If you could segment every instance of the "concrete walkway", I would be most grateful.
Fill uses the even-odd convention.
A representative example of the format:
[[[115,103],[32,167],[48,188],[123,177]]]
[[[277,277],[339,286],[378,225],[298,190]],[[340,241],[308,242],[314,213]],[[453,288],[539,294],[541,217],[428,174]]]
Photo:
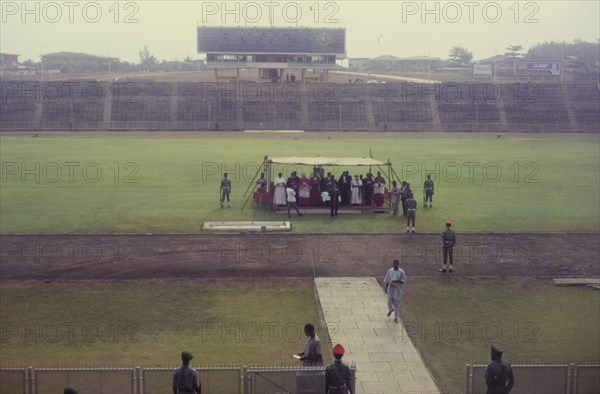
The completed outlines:
[[[393,315],[387,318],[387,297],[375,278],[347,278],[316,278],[315,282],[320,302],[333,344],[340,343],[346,348],[346,354],[343,359],[348,364],[355,363],[357,370],[356,393],[378,394],[383,393],[397,394],[399,393],[428,394],[439,392],[428,370],[407,335],[402,324],[393,323]]]

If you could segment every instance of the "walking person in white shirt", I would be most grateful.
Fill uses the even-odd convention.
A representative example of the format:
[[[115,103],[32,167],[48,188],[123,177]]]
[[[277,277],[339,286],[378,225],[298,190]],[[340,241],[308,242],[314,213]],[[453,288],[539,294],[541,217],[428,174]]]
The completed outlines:
[[[385,291],[388,297],[388,318],[394,311],[395,313],[394,323],[399,323],[399,309],[403,291],[403,287],[406,282],[406,275],[403,269],[399,269],[399,260],[393,260],[393,268],[390,268],[386,274],[384,279]]]

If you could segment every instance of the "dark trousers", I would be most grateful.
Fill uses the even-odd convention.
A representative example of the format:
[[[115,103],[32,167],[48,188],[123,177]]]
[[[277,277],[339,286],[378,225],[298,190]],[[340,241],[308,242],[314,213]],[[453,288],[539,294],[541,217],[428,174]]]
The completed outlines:
[[[444,246],[443,249],[443,261],[444,267],[447,263],[449,257],[449,261],[450,265],[453,265],[453,247]]]
[[[403,216],[406,216],[407,212],[406,206],[405,203],[406,199],[403,197],[401,197],[401,202],[403,210]]]
[[[426,204],[428,202],[432,203],[432,199],[433,193],[434,192],[426,190],[425,193],[425,200]]]
[[[412,221],[412,227],[415,227],[416,212],[413,210],[408,210],[407,215],[407,227],[410,227]]]
[[[297,206],[297,203],[295,202],[288,202],[288,218],[292,216],[290,215],[291,211],[292,206],[295,209],[299,216],[302,216]]]
[[[372,204],[373,189],[365,189],[363,198],[364,196],[363,204],[369,206],[373,205]]]
[[[333,197],[332,195],[330,202],[330,211],[331,217],[337,217],[338,211],[339,202],[337,200],[337,196]]]

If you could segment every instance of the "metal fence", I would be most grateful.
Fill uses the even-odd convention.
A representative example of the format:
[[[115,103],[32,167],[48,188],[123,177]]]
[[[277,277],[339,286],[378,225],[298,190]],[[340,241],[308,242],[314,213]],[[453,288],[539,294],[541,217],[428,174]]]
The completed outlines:
[[[512,365],[515,385],[510,394],[596,394],[600,392],[600,365],[585,365],[566,364],[562,365]],[[466,365],[466,379],[465,394],[485,394],[487,390],[484,376],[486,365]]]
[[[175,368],[35,368],[0,368],[0,394],[51,394],[62,393],[64,388],[70,386],[77,387],[80,394],[162,394],[172,392],[172,378]],[[196,369],[202,384],[202,394],[323,394],[325,384],[324,367],[205,367]],[[352,385],[355,386],[356,369],[352,364]]]

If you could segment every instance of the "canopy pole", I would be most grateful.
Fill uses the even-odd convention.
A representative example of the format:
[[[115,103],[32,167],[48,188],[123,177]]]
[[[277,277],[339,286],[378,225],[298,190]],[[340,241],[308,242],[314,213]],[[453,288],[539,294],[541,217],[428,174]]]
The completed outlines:
[[[266,155],[265,158],[265,163],[268,175],[268,183],[267,190],[269,194],[268,210],[270,211],[271,210],[273,206],[273,202],[271,198],[271,185],[273,181],[272,170],[273,172],[272,164],[271,160]]]
[[[247,196],[246,200],[243,206],[242,207],[242,211],[243,211],[248,202],[252,197],[252,193],[248,194],[248,191],[251,190],[251,189],[255,182],[261,170],[265,164],[264,159],[263,162],[259,168],[257,172],[251,181],[249,185],[244,194],[244,196]]]

